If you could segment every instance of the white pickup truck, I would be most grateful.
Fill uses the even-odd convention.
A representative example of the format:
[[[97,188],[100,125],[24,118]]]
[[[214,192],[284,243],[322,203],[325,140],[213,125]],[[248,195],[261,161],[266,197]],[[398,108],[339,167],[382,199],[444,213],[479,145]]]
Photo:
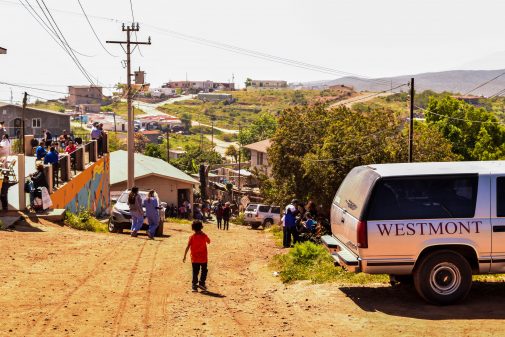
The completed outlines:
[[[331,210],[331,224],[332,234],[322,238],[337,264],[351,271],[374,274],[383,273],[391,275],[394,280],[412,276],[417,291],[426,301],[437,304],[448,304],[464,299],[470,290],[473,274],[505,273],[505,162],[495,161],[478,162],[455,162],[369,165],[354,168],[343,181],[334,198]]]

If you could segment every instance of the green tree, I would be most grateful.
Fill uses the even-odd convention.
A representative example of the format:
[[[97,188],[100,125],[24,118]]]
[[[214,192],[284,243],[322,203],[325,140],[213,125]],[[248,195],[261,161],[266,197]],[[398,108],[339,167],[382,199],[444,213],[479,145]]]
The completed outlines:
[[[430,98],[425,114],[427,123],[439,130],[444,137],[452,144],[453,152],[460,156],[464,160],[479,160],[504,159],[505,148],[503,144],[505,140],[505,129],[494,114],[482,108],[478,108],[449,96],[440,98],[434,97]]]
[[[158,158],[162,158],[162,155],[160,147],[158,144],[150,143],[148,143],[145,148],[144,154],[151,157]]]
[[[238,151],[237,147],[236,147],[232,144],[233,145],[229,145],[225,151],[225,155],[233,157],[234,161],[237,162],[238,162],[238,155],[239,151]]]
[[[245,82],[245,86],[246,88],[250,86],[252,86],[252,79],[248,78],[247,78]]]
[[[148,138],[141,133],[139,132],[135,132],[134,135],[134,148],[135,152],[142,153],[144,153],[146,146],[149,142]]]
[[[126,150],[126,143],[118,137],[117,133],[113,132],[110,132],[106,135],[108,136],[107,140],[108,140],[109,151],[114,152],[112,151],[122,150]]]
[[[192,118],[191,114],[187,113],[183,113],[180,118],[181,122],[182,123],[185,130],[188,131],[190,130],[192,122]]]
[[[270,138],[274,134],[277,127],[277,121],[275,117],[268,113],[262,113],[259,117],[250,124],[244,128],[242,130],[238,136],[238,139],[241,144],[245,145],[253,143]]]
[[[213,150],[202,150],[197,146],[190,146],[192,147],[187,147],[186,152],[183,156],[175,160],[171,160],[171,164],[182,170],[186,172],[193,173],[197,173],[199,168],[199,164],[222,164],[223,161],[221,155]]]

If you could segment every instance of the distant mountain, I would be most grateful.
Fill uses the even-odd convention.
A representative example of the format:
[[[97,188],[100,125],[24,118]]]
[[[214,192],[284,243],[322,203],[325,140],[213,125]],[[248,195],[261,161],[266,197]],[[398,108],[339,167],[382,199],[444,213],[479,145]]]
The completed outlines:
[[[424,73],[413,75],[407,75],[392,77],[365,80],[353,77],[345,77],[334,80],[326,81],[318,81],[303,83],[304,87],[322,88],[327,86],[344,84],[342,85],[353,86],[356,91],[382,91],[401,84],[409,82],[412,76],[415,80],[415,87],[416,91],[432,90],[436,92],[450,91],[449,92],[464,94],[481,84],[505,72],[505,68],[500,70],[459,70],[438,72]],[[505,73],[504,75],[478,89],[474,90],[469,94],[488,97],[504,89],[505,89]],[[396,89],[399,90],[408,91],[407,87]]]

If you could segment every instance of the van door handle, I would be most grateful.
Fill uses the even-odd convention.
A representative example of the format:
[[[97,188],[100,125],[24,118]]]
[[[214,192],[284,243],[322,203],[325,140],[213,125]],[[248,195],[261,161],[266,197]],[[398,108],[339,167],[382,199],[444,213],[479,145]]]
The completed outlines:
[[[497,226],[493,226],[493,232],[505,232],[505,225],[499,225]]]

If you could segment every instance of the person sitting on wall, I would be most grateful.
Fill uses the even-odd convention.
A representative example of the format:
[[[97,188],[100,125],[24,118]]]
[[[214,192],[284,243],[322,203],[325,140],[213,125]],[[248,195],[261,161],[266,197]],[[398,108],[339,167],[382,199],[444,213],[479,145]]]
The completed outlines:
[[[36,151],[36,159],[39,160],[43,160],[47,153],[47,152],[44,146],[45,144],[46,143],[42,142],[37,146],[35,153]]]
[[[58,176],[58,162],[59,156],[54,146],[51,146],[50,151],[44,158],[44,164],[48,165],[52,165],[53,171],[53,186],[55,186],[57,182]]]
[[[33,205],[35,198],[36,193],[38,188],[40,188],[44,187],[48,188],[48,185],[44,171],[44,165],[40,163],[36,166],[37,171],[34,173],[30,175],[31,180],[29,184],[30,198],[30,204],[33,208]]]

